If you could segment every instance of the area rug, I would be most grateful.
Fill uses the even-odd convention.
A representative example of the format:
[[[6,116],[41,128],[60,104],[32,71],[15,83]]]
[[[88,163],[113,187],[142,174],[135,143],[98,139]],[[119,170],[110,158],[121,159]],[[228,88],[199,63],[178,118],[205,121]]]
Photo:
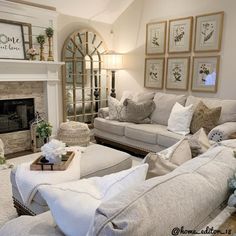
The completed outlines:
[[[10,220],[18,216],[12,202],[12,193],[10,179],[10,175],[11,169],[6,169],[4,170],[0,170],[0,227],[5,223]],[[26,162],[32,161],[38,157],[40,153],[36,153],[34,154],[28,155],[11,159],[7,162],[14,164],[12,165],[16,166],[21,163]]]

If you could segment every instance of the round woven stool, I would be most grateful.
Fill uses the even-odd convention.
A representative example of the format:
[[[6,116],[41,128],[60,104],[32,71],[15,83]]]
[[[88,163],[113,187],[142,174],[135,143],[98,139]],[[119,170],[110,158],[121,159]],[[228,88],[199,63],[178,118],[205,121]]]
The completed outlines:
[[[67,146],[77,146],[75,145],[82,146],[86,146],[89,144],[90,140],[90,131],[87,124],[73,121],[69,121],[69,122],[62,123],[60,124],[60,128],[58,134],[58,139],[65,143],[66,143]]]

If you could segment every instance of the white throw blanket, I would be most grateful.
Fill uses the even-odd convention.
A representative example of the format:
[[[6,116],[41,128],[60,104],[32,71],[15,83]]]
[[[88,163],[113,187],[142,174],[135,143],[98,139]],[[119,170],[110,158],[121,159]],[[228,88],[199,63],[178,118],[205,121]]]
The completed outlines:
[[[66,149],[69,151],[74,151],[75,155],[72,161],[67,169],[63,171],[30,171],[30,164],[33,162],[24,163],[18,166],[16,170],[16,183],[20,194],[25,205],[29,205],[36,193],[39,186],[42,185],[47,185],[60,183],[77,180],[80,178],[80,160],[82,148],[80,147],[71,147]]]

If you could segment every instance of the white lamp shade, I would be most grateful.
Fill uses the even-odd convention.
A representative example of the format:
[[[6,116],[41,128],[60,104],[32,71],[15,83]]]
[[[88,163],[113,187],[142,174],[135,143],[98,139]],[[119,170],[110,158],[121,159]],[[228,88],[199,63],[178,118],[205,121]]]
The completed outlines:
[[[123,55],[115,52],[114,51],[110,51],[103,54],[103,68],[105,69],[114,70],[118,70],[123,68]]]

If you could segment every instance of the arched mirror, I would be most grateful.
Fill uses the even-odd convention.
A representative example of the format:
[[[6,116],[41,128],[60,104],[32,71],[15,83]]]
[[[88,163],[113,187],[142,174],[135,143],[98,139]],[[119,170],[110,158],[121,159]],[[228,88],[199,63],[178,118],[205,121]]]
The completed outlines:
[[[77,31],[70,35],[66,41],[65,41],[62,53],[62,60],[66,63],[62,70],[63,78],[63,99],[64,121],[70,120],[88,123],[92,123],[97,114],[99,108],[107,106],[108,86],[106,71],[101,69],[101,54],[105,52],[105,46],[103,41],[97,33],[90,30],[83,30],[81,31]]]

